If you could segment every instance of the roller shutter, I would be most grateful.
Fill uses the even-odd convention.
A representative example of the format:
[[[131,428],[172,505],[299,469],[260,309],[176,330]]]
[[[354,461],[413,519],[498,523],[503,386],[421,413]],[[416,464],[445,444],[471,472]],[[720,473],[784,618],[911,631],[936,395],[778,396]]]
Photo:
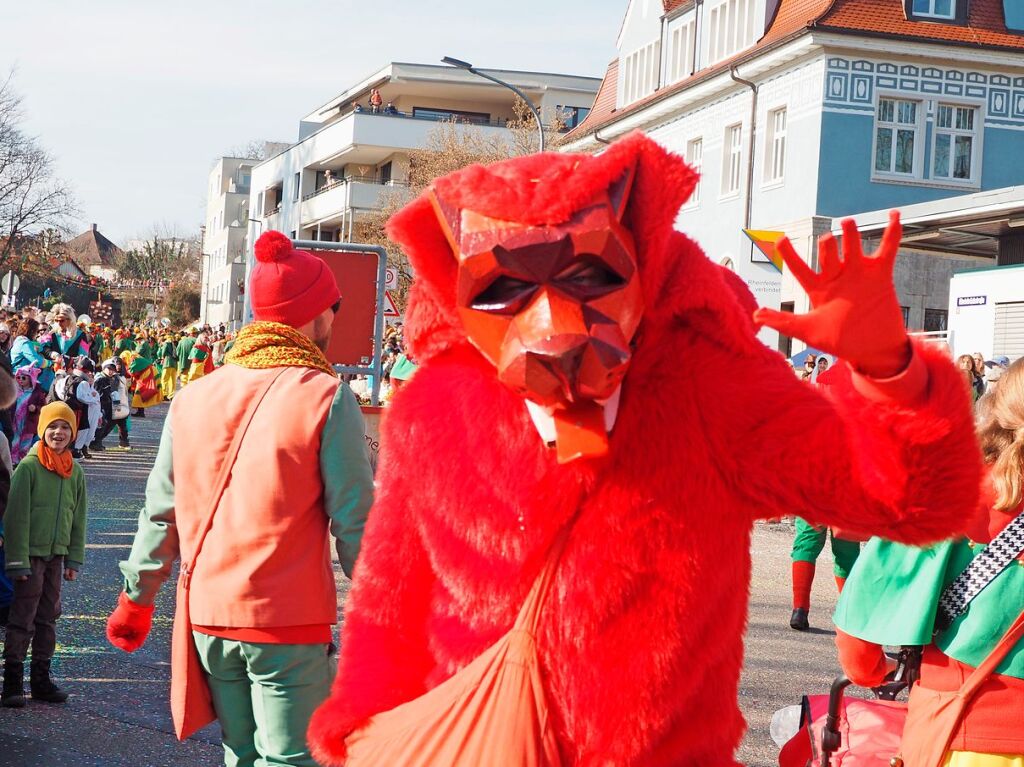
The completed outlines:
[[[1024,356],[1024,302],[1011,302],[1009,303],[997,303],[995,307],[995,321],[993,347],[993,356],[1004,355],[1010,358],[1011,362]]]

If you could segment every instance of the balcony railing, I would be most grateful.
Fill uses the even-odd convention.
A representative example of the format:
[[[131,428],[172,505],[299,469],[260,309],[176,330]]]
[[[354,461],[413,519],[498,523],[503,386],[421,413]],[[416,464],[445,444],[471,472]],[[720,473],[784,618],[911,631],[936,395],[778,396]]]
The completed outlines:
[[[385,179],[378,175],[362,177],[360,176],[350,175],[334,179],[330,182],[325,184],[313,192],[302,197],[303,201],[308,200],[345,184],[352,183],[363,183],[383,186],[402,187],[408,186],[408,180],[389,179]]]
[[[432,122],[453,122],[463,125],[506,128],[510,122],[514,122],[516,118],[507,118],[501,117],[486,119],[480,117],[461,115],[457,113],[445,114],[443,109],[436,114],[416,114],[394,110],[389,112],[382,109],[378,112],[374,112],[367,108],[349,111],[346,115],[355,114],[376,117],[384,117],[403,118],[409,120]],[[544,125],[545,130],[556,130],[555,126]],[[532,129],[534,124],[529,124]]]

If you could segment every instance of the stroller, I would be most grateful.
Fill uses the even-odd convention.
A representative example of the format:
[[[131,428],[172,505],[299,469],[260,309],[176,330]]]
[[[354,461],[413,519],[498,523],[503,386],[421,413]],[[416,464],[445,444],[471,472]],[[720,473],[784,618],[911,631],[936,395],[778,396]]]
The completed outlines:
[[[828,695],[804,696],[800,706],[799,729],[782,747],[779,757],[779,767],[902,767],[902,760],[898,757],[903,727],[907,713],[906,703],[896,699],[916,681],[920,665],[922,647],[903,647],[897,658],[897,668],[883,685],[872,689],[872,699],[845,698],[845,690],[853,684],[844,674],[835,679]]]

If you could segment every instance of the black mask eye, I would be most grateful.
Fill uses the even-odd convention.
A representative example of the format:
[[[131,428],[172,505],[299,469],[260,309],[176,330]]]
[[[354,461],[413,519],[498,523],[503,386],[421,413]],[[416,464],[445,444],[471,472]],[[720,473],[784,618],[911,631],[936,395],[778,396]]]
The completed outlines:
[[[621,287],[625,284],[625,280],[602,262],[592,258],[585,257],[564,270],[556,276],[554,282],[567,291],[587,297],[596,297]]]
[[[538,288],[536,284],[505,275],[497,278],[484,290],[473,299],[471,306],[475,310],[497,313],[515,313],[521,306]]]

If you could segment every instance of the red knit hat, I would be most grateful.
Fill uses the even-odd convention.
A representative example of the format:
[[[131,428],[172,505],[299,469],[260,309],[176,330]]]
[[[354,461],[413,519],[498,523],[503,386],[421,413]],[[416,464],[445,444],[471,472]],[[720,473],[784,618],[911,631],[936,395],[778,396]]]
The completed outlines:
[[[293,249],[289,238],[279,231],[267,231],[256,241],[254,249],[256,261],[250,276],[250,296],[254,316],[257,321],[272,321],[296,327],[304,326],[341,299],[341,295],[334,276],[324,261],[308,252]]]

